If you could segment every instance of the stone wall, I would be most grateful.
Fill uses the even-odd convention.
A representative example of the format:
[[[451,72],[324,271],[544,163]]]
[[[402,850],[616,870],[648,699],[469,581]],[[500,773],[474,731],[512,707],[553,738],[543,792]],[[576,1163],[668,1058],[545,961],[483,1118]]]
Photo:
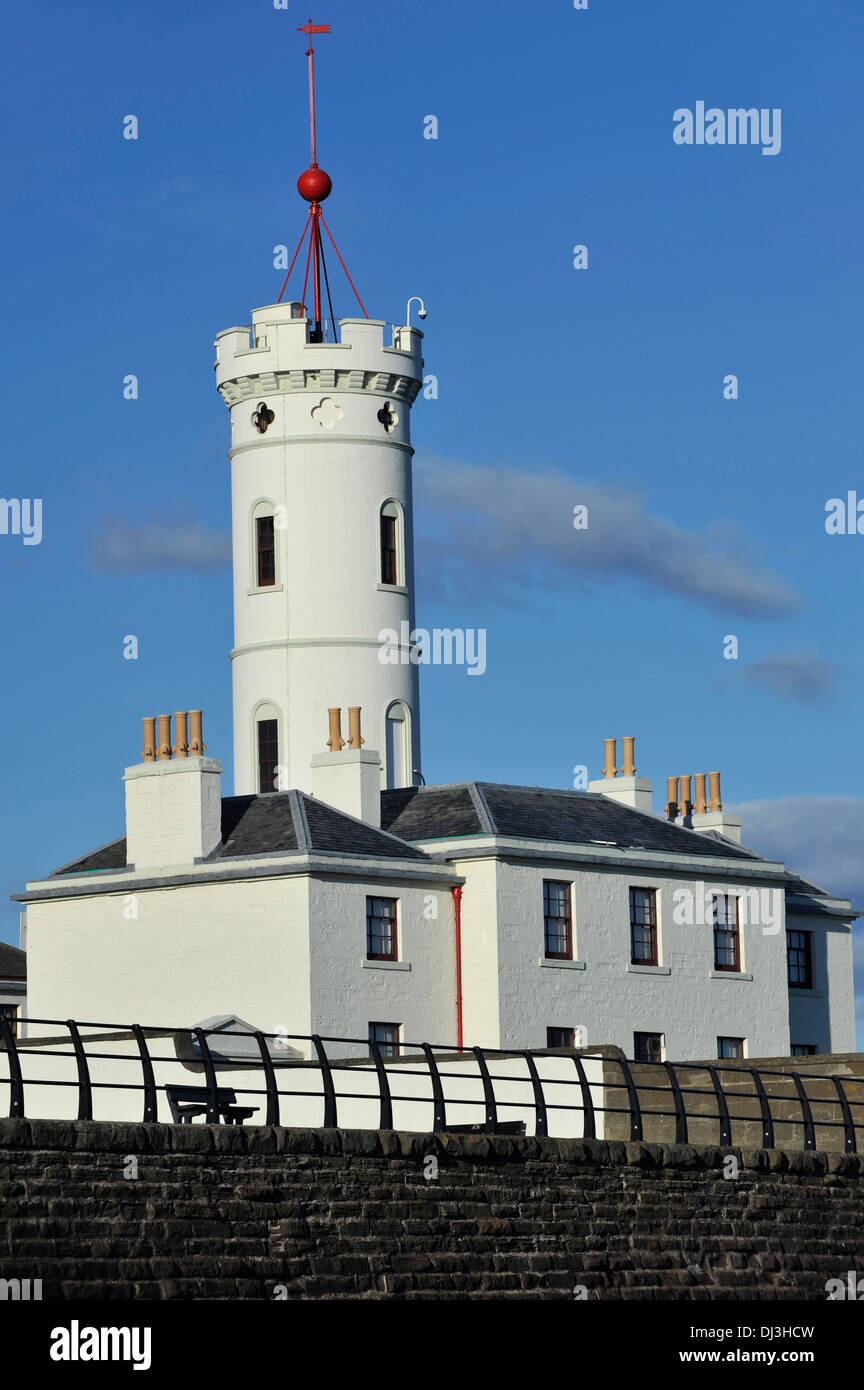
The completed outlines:
[[[864,1267],[864,1159],[852,1155],[468,1135],[422,1135],[387,1132],[0,1120],[0,1279],[42,1279],[44,1299],[577,1298],[626,1299],[826,1299],[825,1282]]]

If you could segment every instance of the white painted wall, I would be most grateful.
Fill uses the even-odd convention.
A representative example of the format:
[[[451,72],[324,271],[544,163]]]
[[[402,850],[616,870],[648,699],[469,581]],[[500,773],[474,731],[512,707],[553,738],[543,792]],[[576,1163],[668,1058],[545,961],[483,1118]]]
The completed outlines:
[[[852,934],[849,926],[797,912],[788,916],[789,929],[811,931],[813,948],[813,990],[789,988],[790,1043],[816,1043],[818,1051],[846,1052],[855,1050],[855,1038]]]
[[[310,1033],[308,882],[303,876],[256,879],[137,890],[132,880],[123,892],[32,903],[28,909],[28,952],[32,980],[30,1017],[167,1025],[192,1023],[217,1014],[235,1014],[269,1030],[289,1020],[299,1033]],[[137,909],[137,920],[123,915]]]
[[[142,1075],[137,1044],[108,1037],[88,1039],[88,1030],[82,1030],[93,1088],[93,1119],[139,1121],[143,1118],[143,1092],[115,1088],[141,1085]],[[26,1116],[33,1118],[74,1119],[78,1112],[78,1085],[50,1085],[50,1081],[77,1082],[77,1068],[71,1055],[52,1057],[31,1044],[20,1051]],[[337,1098],[337,1124],[344,1128],[379,1128],[380,1119],[379,1087],[374,1065],[365,1059],[359,1064],[339,1048],[329,1049]],[[386,1063],[392,1099],[393,1129],[429,1133],[433,1124],[432,1088],[425,1060],[406,1059]],[[551,1056],[535,1059],[548,1109],[548,1133],[554,1137],[581,1137],[583,1130],[581,1111],[567,1108],[581,1105],[581,1091],[574,1085],[575,1069],[569,1057]],[[321,1127],[324,1117],[323,1083],[318,1067],[276,1067],[277,1085],[285,1094],[280,1101],[280,1122],[289,1127]],[[482,1084],[475,1057],[438,1056],[447,1103],[446,1120],[453,1125],[483,1123],[485,1115]],[[528,1135],[536,1132],[533,1092],[524,1058],[487,1058],[501,1121],[524,1121]],[[246,1123],[263,1124],[267,1115],[262,1071],[218,1066],[218,1086],[235,1089],[238,1104],[254,1107],[257,1113]],[[191,1070],[176,1060],[173,1038],[148,1039],[156,1085],[205,1085],[201,1070]],[[603,1105],[602,1061],[588,1058],[583,1061],[595,1106]],[[0,1050],[0,1116],[8,1113],[9,1094],[7,1056]],[[161,1091],[157,1093],[158,1121],[173,1122],[167,1100]],[[52,1033],[52,1050],[70,1051],[68,1034]],[[596,1137],[603,1136],[603,1114],[596,1113]],[[90,1055],[100,1052],[113,1054],[108,1060]]]
[[[451,894],[446,887],[427,884],[388,885],[374,879],[349,881],[319,878],[310,882],[310,955],[313,1031],[337,1037],[366,1038],[370,1021],[401,1023],[403,1040],[456,1044],[454,926]],[[366,895],[397,898],[398,962],[366,962]]]
[[[774,935],[764,935],[759,927],[742,927],[743,975],[716,978],[713,969],[713,940],[711,927],[673,924],[673,890],[689,880],[634,868],[632,872],[576,868],[554,860],[545,865],[499,862],[494,871],[497,932],[493,913],[489,861],[456,860],[454,865],[467,881],[463,896],[465,1041],[505,1047],[544,1047],[547,1026],[585,1027],[588,1046],[612,1042],[632,1057],[634,1031],[663,1032],[669,1059],[716,1057],[717,1036],[743,1036],[748,1056],[787,1054],[789,1039],[784,922]],[[574,954],[584,968],[540,964],[544,956],[542,879],[570,880],[574,885]],[[629,885],[657,889],[661,965],[657,971],[630,966]],[[721,893],[743,892],[747,882],[693,880]],[[498,999],[498,1037],[490,1015]]]

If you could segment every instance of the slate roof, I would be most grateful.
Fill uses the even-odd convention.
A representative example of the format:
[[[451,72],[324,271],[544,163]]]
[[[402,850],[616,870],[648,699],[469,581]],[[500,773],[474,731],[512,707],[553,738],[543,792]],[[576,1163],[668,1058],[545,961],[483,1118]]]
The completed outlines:
[[[288,792],[222,798],[222,844],[210,858],[215,862],[255,855],[317,852],[401,860],[428,860],[428,854],[383,829],[379,830],[337,810],[307,794],[293,790]],[[50,877],[124,868],[127,862],[126,837],[114,841],[55,870]]]
[[[298,791],[224,798],[222,802],[222,844],[211,857],[212,863],[257,855],[316,852],[396,860],[424,860],[439,847],[428,842],[450,838],[491,835],[550,843],[655,851],[677,856],[718,857],[765,863],[764,857],[719,836],[692,831],[617,803],[599,793],[473,782],[381,792],[381,830],[342,813],[310,795]],[[122,837],[54,871],[52,877],[126,867],[126,840]],[[806,897],[827,896],[823,890],[791,874],[788,890]]]
[[[729,841],[720,841],[624,806],[598,793],[497,784],[473,783],[382,792],[382,825],[405,840],[416,841],[467,835],[495,834],[499,836],[556,843],[601,844],[621,848],[654,850],[673,854],[758,860],[762,857]]]
[[[26,952],[9,944],[0,942],[0,979],[26,978]]]

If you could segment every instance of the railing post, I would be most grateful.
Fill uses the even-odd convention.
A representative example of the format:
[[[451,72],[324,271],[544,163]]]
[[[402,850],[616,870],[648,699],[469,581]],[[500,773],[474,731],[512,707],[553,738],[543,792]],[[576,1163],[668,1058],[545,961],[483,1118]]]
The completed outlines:
[[[524,1054],[533,1090],[535,1114],[535,1135],[543,1137],[548,1136],[548,1120],[544,1094],[542,1085],[533,1055],[527,1050]]]
[[[259,1048],[264,1072],[267,1096],[266,1125],[280,1125],[280,1101],[273,1062],[266,1039],[260,1030],[256,1030],[254,1035]]]
[[[717,1070],[713,1065],[708,1065],[707,1069],[713,1085],[718,1105],[718,1116],[720,1128],[720,1135],[719,1142],[721,1146],[732,1146],[731,1122],[725,1095],[720,1082]]]
[[[481,1048],[475,1046],[471,1049],[476,1059],[482,1082],[484,1095],[485,1113],[484,1133],[496,1133],[498,1122],[496,1100],[491,1078],[486,1061]]]
[[[774,1129],[769,1100],[759,1073],[754,1069],[752,1075],[756,1092],[759,1100],[762,1123],[762,1131],[763,1147],[769,1149],[774,1148]]]
[[[78,1078],[79,1101],[78,1120],[92,1120],[92,1089],[86,1055],[77,1025],[73,1020],[66,1020],[66,1026],[69,1032],[75,1054]]]
[[[393,1126],[391,1096],[388,1077],[378,1042],[374,1040],[370,1041],[378,1079],[380,1104],[379,1125],[379,1130],[392,1130]]]
[[[197,1026],[193,1031],[199,1045],[203,1062],[207,1089],[207,1103],[206,1124],[218,1124],[220,1121],[218,1105],[217,1084],[214,1062],[204,1030]]]
[[[0,1014],[0,1036],[3,1040],[8,1061],[10,1093],[10,1101],[9,1118],[21,1118],[25,1117],[23,1079],[16,1041],[9,1018],[4,1014]]]
[[[840,1077],[835,1075],[832,1079],[837,1093],[843,1117],[845,1140],[845,1150],[848,1154],[857,1152],[855,1128],[850,1106]]]
[[[135,1023],[131,1028],[138,1047],[141,1061],[144,1097],[143,1123],[156,1122],[157,1118],[157,1096],[153,1068],[142,1027]]]
[[[675,1107],[676,1123],[676,1144],[688,1144],[688,1121],[682,1093],[673,1064],[667,1060],[664,1064],[668,1075]]]
[[[797,1072],[791,1072],[801,1106],[804,1131],[804,1150],[811,1150],[816,1148],[815,1131],[810,1104],[802,1080],[801,1075]]]
[[[582,1060],[577,1054],[573,1058],[579,1080],[582,1098],[583,1116],[583,1138],[596,1138],[595,1112],[590,1087]]]
[[[425,1055],[430,1074],[433,1097],[433,1132],[443,1132],[446,1128],[446,1105],[440,1075],[431,1046],[422,1042],[421,1047]]]
[[[336,1096],[331,1067],[320,1035],[312,1035],[312,1041],[321,1071],[324,1096],[324,1107],[323,1128],[337,1128],[337,1107]]]
[[[627,1090],[630,1115],[630,1141],[641,1141],[643,1137],[642,1115],[637,1092],[629,1062],[622,1056],[618,1061],[621,1068]]]

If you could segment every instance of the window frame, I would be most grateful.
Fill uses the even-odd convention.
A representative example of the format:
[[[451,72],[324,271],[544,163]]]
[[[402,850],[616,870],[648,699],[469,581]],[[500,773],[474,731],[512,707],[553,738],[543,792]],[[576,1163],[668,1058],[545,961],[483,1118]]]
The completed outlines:
[[[255,751],[257,775],[256,779],[259,795],[268,795],[280,790],[274,785],[269,788],[262,787],[262,770],[264,763],[262,756],[262,726],[268,724],[274,727],[275,758],[272,763],[274,771],[273,779],[274,783],[278,774],[277,770],[279,766],[279,720],[276,714],[263,718],[259,717],[259,711],[255,713]]]
[[[657,889],[631,884],[628,889],[629,916],[630,922],[630,965],[655,966],[659,965],[659,937],[657,903]],[[647,924],[634,921],[634,893],[646,894],[651,904],[651,919]],[[652,957],[639,956],[635,955],[636,935],[637,930],[643,936],[646,924],[649,930],[649,937],[652,947]]]
[[[371,961],[398,961],[399,931],[398,898],[385,897],[378,895],[366,894],[366,960]],[[390,951],[373,951],[372,947],[376,934],[371,927],[375,921],[391,925],[388,933],[378,930],[377,935],[379,941],[389,941]],[[374,904],[392,904],[392,916],[383,916],[374,912]]]
[[[382,1059],[397,1058],[401,1055],[401,1038],[402,1024],[390,1021],[374,1020],[368,1022],[368,1029],[369,1055],[374,1057],[374,1053],[371,1043],[377,1043],[378,1051]],[[393,1037],[387,1039],[377,1037],[373,1031],[377,1029],[388,1029],[393,1031]]]
[[[717,1060],[744,1060],[746,1055],[745,1048],[746,1038],[740,1037],[723,1036],[717,1035]],[[738,1049],[734,1052],[723,1052],[722,1047],[726,1044],[733,1045]]]
[[[543,910],[544,958],[550,960],[573,960],[572,880],[548,880],[543,878]],[[564,889],[564,905],[566,910],[564,915],[549,913],[549,888]],[[562,934],[559,930],[550,935],[550,921],[560,922],[563,920],[564,926],[565,949],[561,951],[550,950],[550,939],[560,939]]]
[[[791,989],[810,990],[814,989],[813,952],[813,932],[809,930],[786,927],[787,966],[787,986]],[[797,952],[803,949],[805,956],[805,980],[792,980],[792,954],[793,950]],[[805,946],[793,946],[790,939],[792,936],[801,937],[805,942]]]
[[[0,1001],[0,1014],[8,1018],[11,1026],[13,1038],[18,1038],[19,1014],[21,1005],[7,1001]]]
[[[665,1034],[661,1032],[634,1030],[633,1037],[633,1061],[656,1065],[663,1062],[665,1049]],[[656,1040],[657,1046],[657,1056],[639,1056],[642,1044],[637,1040],[645,1040],[647,1039]]]
[[[818,1055],[818,1045],[814,1043],[790,1043],[790,1057],[796,1057],[813,1056]]]
[[[740,900],[737,894],[715,893],[712,897],[711,917],[713,936],[714,970],[718,972],[741,973]],[[731,938],[732,963],[724,962],[722,958],[723,952],[728,953],[730,949],[726,938]],[[720,922],[718,916],[718,905],[722,899],[724,903],[725,920]],[[730,902],[734,903],[734,921],[730,926],[728,914]]]
[[[558,1048],[571,1049],[575,1049],[575,1028],[552,1026],[547,1025],[546,1032],[547,1039],[546,1044],[547,1049],[553,1049]],[[552,1041],[551,1035],[554,1034],[568,1035],[569,1040],[556,1042]]]
[[[255,588],[274,588],[276,584],[276,546],[275,515],[271,513],[254,517],[253,522],[255,530]],[[266,527],[269,522],[269,529],[268,539],[270,543],[266,548],[262,546],[262,527]],[[272,570],[272,577],[262,577],[263,562],[265,557],[269,557],[268,571]]]
[[[389,589],[403,589],[406,582],[405,578],[406,570],[404,534],[405,534],[403,505],[396,499],[392,497],[383,500],[378,509],[377,559],[377,581],[383,587]],[[386,553],[392,555],[393,579],[385,577],[385,550],[384,541],[385,521],[393,521],[392,550],[388,545]]]

